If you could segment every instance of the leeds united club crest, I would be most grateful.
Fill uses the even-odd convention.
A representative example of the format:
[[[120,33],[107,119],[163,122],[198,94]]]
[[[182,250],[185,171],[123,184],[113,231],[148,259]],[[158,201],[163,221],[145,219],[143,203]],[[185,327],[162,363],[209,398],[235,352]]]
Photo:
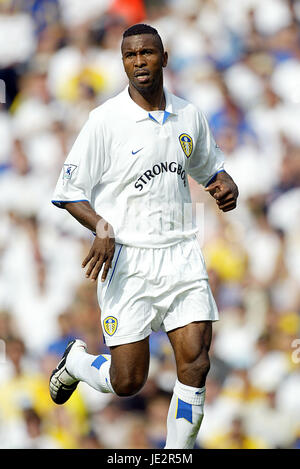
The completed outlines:
[[[118,322],[116,318],[112,316],[108,316],[103,322],[105,332],[110,336],[112,336],[116,331],[118,326]]]
[[[192,152],[193,148],[193,141],[191,137],[188,134],[184,133],[179,136],[179,138],[180,144],[183,151],[187,158],[189,158]]]

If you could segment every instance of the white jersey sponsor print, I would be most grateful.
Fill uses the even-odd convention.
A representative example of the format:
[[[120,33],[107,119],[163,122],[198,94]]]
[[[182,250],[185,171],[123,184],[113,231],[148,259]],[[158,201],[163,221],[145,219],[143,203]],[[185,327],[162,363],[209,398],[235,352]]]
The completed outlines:
[[[86,200],[104,218],[112,225],[117,243],[144,248],[166,247],[176,244],[183,239],[191,237],[196,233],[197,227],[191,217],[188,223],[183,218],[185,204],[192,204],[187,177],[191,176],[200,184],[206,185],[215,174],[223,168],[224,160],[222,152],[216,145],[204,116],[194,105],[172,94],[165,89],[166,105],[165,111],[148,112],[137,105],[130,97],[127,89],[93,110],[77,138],[66,160],[55,190],[52,202],[59,207],[63,207],[65,202]]]

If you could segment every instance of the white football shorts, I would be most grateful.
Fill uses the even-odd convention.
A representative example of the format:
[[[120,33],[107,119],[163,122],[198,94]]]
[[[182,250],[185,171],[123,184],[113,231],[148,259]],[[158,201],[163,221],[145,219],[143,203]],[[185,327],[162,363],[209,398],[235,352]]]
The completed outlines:
[[[137,248],[124,245],[116,244],[112,267],[109,271],[105,282],[101,282],[100,273],[98,284],[98,299],[101,312],[101,323],[106,345],[112,346],[135,342],[144,339],[154,331],[162,330],[167,332],[195,321],[215,321],[219,319],[217,307],[208,282],[208,277],[203,256],[195,236],[170,247],[162,248]]]

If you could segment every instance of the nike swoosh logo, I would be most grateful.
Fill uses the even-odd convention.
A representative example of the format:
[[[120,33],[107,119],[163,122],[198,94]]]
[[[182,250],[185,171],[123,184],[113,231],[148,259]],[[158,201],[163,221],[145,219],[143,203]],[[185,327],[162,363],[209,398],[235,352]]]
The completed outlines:
[[[135,155],[136,154],[144,148],[142,146],[142,148],[134,152],[135,151],[132,151],[132,155]]]

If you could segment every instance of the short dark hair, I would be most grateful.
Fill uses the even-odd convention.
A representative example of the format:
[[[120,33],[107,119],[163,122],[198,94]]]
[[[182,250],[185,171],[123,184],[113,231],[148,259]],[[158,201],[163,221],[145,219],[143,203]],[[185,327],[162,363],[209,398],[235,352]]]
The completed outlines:
[[[135,24],[124,31],[123,36],[123,40],[127,37],[135,35],[147,34],[151,34],[157,37],[158,41],[160,47],[162,52],[164,52],[164,49],[162,41],[160,36],[157,30],[151,26],[146,24]]]

